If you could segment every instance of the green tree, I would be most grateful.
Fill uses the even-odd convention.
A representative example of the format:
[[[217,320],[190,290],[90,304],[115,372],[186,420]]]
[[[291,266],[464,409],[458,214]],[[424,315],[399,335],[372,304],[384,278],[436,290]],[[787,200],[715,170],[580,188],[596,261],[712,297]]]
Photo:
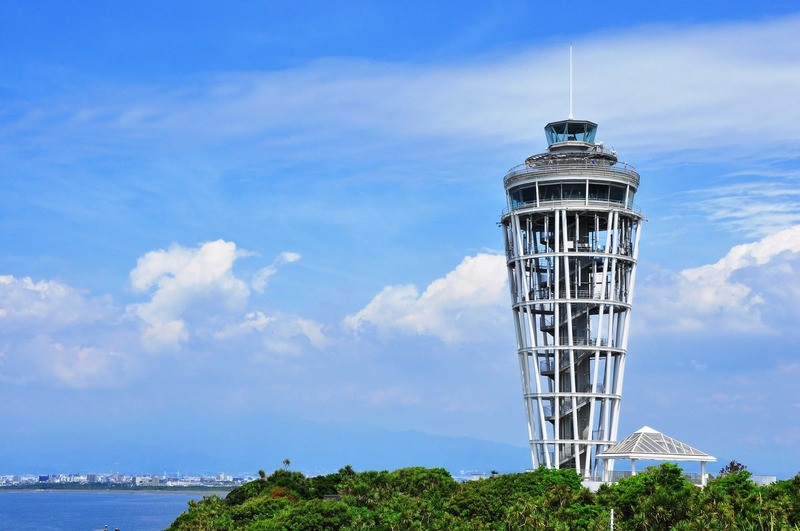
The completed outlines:
[[[229,492],[225,499],[226,504],[230,506],[239,505],[250,499],[264,495],[266,493],[271,493],[276,487],[280,487],[287,493],[293,497],[299,499],[307,499],[311,497],[309,480],[301,473],[278,469],[268,476],[259,478],[259,480],[251,482],[236,488]]]
[[[316,499],[302,501],[296,504],[290,505],[274,515],[271,519],[258,521],[248,528],[256,530],[309,531],[337,530],[345,528],[355,519],[356,512],[345,503],[334,501],[326,501]]]
[[[457,489],[458,485],[453,479],[449,472],[443,468],[408,467],[396,470],[390,473],[387,478],[390,490],[414,497],[422,497],[439,501],[448,498]]]
[[[569,524],[570,519],[576,521],[572,529],[584,529],[595,514],[602,511],[575,507],[573,513],[567,514],[574,504],[594,505],[593,497],[581,484],[581,477],[573,470],[550,470],[542,468],[535,471],[515,474],[506,474],[461,484],[448,500],[445,506],[447,511],[460,520],[481,528],[491,528],[502,527],[514,529],[538,525],[546,520],[554,525]]]
[[[680,467],[671,463],[665,463],[658,467],[648,467],[646,471],[637,475],[622,479],[616,484],[602,486],[597,493],[597,501],[608,510],[613,508],[620,529],[644,529],[667,530],[688,519],[690,507],[698,490],[686,480]]]
[[[298,472],[281,469],[232,490],[224,500],[212,495],[189,503],[189,508],[172,523],[171,530],[342,529],[352,530],[392,529],[503,530],[509,529],[607,530],[610,509],[614,510],[617,529],[667,530],[730,529],[800,529],[800,476],[765,487],[755,486],[746,470],[732,468],[713,480],[702,490],[688,483],[679,467],[668,463],[600,489],[596,495],[582,488],[580,477],[572,470],[538,470],[526,473],[510,474],[459,484],[444,469],[415,467],[386,471],[355,472],[351,467],[343,467],[337,473],[309,478]],[[322,500],[322,495],[340,493],[341,500]]]
[[[718,477],[711,480],[699,496],[697,502],[692,511],[692,523],[710,529],[784,529],[792,526],[791,515],[792,495],[784,496],[780,487],[761,488],[751,481],[751,474],[743,467],[731,467]]]
[[[770,485],[763,487],[762,492],[764,498],[772,511],[771,520],[776,519],[780,514],[780,518],[785,523],[784,527],[800,527],[800,472],[792,478],[788,480],[779,481]]]
[[[221,531],[234,529],[234,520],[225,503],[216,495],[203,497],[200,501],[189,500],[188,505],[188,510],[180,515],[171,525],[168,529],[170,531],[185,531],[210,530]]]
[[[339,493],[339,486],[342,480],[341,473],[337,472],[332,474],[316,476],[307,478],[307,482],[309,487],[309,498],[322,498],[326,495],[333,495]]]
[[[289,498],[283,497],[274,497],[268,494],[255,498],[249,499],[240,505],[232,507],[229,511],[236,527],[244,527],[256,521],[271,519],[279,512],[285,509],[293,503]]]
[[[456,527],[453,517],[447,513],[433,500],[410,495],[397,491],[393,496],[377,507],[376,512],[376,522],[378,528],[392,530],[450,530]]]
[[[720,471],[720,475],[726,475],[733,474],[746,471],[747,469],[746,465],[744,465],[734,460],[723,467]]]
[[[391,496],[391,492],[388,479],[389,475],[389,471],[366,471],[352,476],[347,476],[343,477],[339,489],[340,494],[348,498],[350,503],[356,506],[373,509],[383,501]]]

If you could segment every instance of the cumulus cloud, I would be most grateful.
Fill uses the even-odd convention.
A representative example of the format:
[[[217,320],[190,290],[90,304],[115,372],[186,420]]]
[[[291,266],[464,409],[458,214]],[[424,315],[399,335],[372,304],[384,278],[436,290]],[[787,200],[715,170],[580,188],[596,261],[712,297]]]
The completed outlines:
[[[28,346],[37,356],[37,361],[43,373],[48,374],[57,382],[62,385],[75,388],[113,387],[128,379],[127,368],[128,364],[127,355],[113,348],[103,348],[91,346],[64,344],[41,336],[36,338]]]
[[[77,339],[70,334],[63,334],[57,337],[42,334],[31,337],[23,337],[4,340],[0,354],[0,381],[9,384],[43,383],[59,387],[80,388],[110,388],[129,382],[133,371],[130,354],[115,347],[115,339],[119,340],[123,336],[96,338],[91,345],[89,338]]]
[[[251,284],[254,290],[259,293],[263,293],[267,286],[269,280],[277,271],[278,266],[284,264],[297,261],[302,257],[297,253],[284,251],[274,260],[272,264],[259,270],[253,277]]]
[[[29,277],[19,278],[4,274],[0,278],[0,329],[3,333],[0,343],[0,380],[9,383],[43,382],[74,388],[108,387],[128,378],[128,355],[118,347],[129,332],[127,325],[121,318],[121,311],[113,305],[108,297],[93,298],[84,292],[54,280],[34,281]]]
[[[492,336],[499,325],[505,324],[509,310],[507,306],[508,297],[506,285],[506,264],[503,256],[482,253],[475,256],[467,257],[452,271],[430,283],[421,295],[414,285],[387,286],[362,309],[344,320],[345,327],[353,331],[362,331],[373,327],[383,334],[394,332],[409,334],[434,336],[447,343],[458,343],[475,339],[484,340]]]
[[[0,327],[36,326],[38,331],[58,329],[79,323],[90,323],[108,319],[115,311],[108,297],[95,298],[89,297],[86,293],[54,280],[45,280],[35,281],[28,277],[16,278],[11,275],[0,275]]]
[[[289,320],[290,328],[293,328],[298,331],[294,335],[298,334],[303,336],[314,346],[318,348],[324,347],[329,342],[324,332],[324,326],[312,320],[299,317],[296,317]]]
[[[283,356],[295,356],[300,355],[308,344],[317,349],[321,349],[329,344],[330,340],[325,333],[323,325],[312,320],[296,316],[282,316],[276,320],[262,336],[262,345],[267,354],[277,354]]]
[[[312,320],[280,313],[268,315],[263,311],[250,308],[250,288],[245,281],[235,275],[233,268],[236,260],[253,254],[237,248],[235,243],[221,240],[204,243],[193,249],[174,244],[168,249],[148,252],[138,260],[136,268],[130,272],[131,285],[136,291],[152,292],[149,301],[128,306],[128,313],[136,316],[144,325],[142,341],[149,350],[177,349],[195,337],[221,342],[237,341],[237,348],[295,355],[301,353],[306,344],[319,349],[328,342],[322,325]],[[300,260],[300,254],[283,251],[270,265],[258,271],[251,282],[255,291],[262,292],[266,287],[269,278],[275,274],[279,265]]]
[[[194,249],[174,244],[168,249],[148,252],[137,261],[137,266],[130,273],[131,286],[137,291],[155,290],[148,302],[129,305],[128,310],[140,318],[145,325],[143,341],[148,348],[175,347],[189,339],[189,332],[186,321],[188,313],[200,319],[206,316],[201,310],[212,308],[217,312],[244,310],[250,292],[246,283],[234,275],[232,270],[235,259],[250,254],[237,249],[235,243],[222,240],[205,243]]]
[[[221,341],[242,340],[249,342],[248,350],[256,350],[256,359],[262,359],[264,354],[276,354],[280,356],[296,356],[302,353],[307,344],[317,349],[323,348],[330,342],[323,325],[312,320],[296,316],[291,316],[280,314],[269,316],[260,311],[246,313],[243,320],[232,323],[213,334],[214,339]]]
[[[177,245],[143,254],[130,274],[130,284],[134,291],[148,294],[148,300],[122,308],[114,305],[109,296],[95,297],[58,281],[0,275],[0,382],[21,384],[40,382],[75,388],[105,387],[128,383],[141,366],[137,338],[148,350],[177,349],[193,338],[212,352],[231,345],[246,351],[298,355],[307,347],[321,349],[329,343],[322,324],[302,317],[282,314],[268,315],[263,311],[249,308],[249,285],[233,273],[235,260],[253,254],[237,248],[236,243],[218,240],[190,248]],[[300,259],[296,253],[285,252],[277,257],[263,278],[264,283],[278,265]]]
[[[800,224],[764,237],[759,241],[735,246],[722,258],[715,263],[684,270],[676,274],[663,271],[642,280],[637,288],[639,299],[635,305],[635,313],[643,317],[645,331],[691,330],[722,331],[726,333],[769,333],[792,326],[800,315],[794,303],[800,295],[800,287],[794,280],[800,272]]]

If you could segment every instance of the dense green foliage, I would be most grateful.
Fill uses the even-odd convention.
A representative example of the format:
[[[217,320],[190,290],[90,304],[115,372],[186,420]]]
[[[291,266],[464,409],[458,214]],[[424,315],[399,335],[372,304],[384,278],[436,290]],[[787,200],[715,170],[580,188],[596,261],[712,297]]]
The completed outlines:
[[[615,530],[689,530],[800,529],[800,474],[789,480],[762,487],[753,483],[745,467],[726,468],[703,489],[690,485],[679,466],[667,463],[602,488],[595,494],[583,488],[579,477],[573,470],[549,470],[542,468],[533,472],[503,475],[458,484],[445,469],[414,467],[392,471],[371,471],[356,473],[348,466],[331,475],[312,477],[290,471],[286,462],[283,468],[231,491],[224,499],[212,495],[190,503],[188,511],[180,515],[169,530],[332,530],[336,529],[433,530],[509,530],[513,529],[608,530],[610,512],[614,510]]]

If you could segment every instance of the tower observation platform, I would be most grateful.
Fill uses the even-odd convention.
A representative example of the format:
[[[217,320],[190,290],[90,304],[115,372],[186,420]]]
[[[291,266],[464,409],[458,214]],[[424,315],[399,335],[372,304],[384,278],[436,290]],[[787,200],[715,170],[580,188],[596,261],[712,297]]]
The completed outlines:
[[[527,158],[523,164],[509,170],[503,179],[508,203],[501,216],[523,393],[533,467],[573,468],[586,479],[600,474],[598,453],[616,443],[642,214],[633,206],[640,179],[634,168],[618,161],[616,153],[595,142],[597,123],[570,119],[546,124],[545,131],[548,143],[547,152]]]

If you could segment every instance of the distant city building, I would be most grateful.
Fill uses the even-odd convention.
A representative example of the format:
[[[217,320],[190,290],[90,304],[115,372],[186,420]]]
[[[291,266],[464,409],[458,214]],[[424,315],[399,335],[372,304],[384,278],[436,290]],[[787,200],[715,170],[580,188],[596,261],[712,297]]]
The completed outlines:
[[[597,124],[571,118],[546,125],[547,152],[527,158],[524,164],[510,169],[504,178],[508,206],[501,217],[507,259],[509,283],[533,467],[573,468],[586,479],[600,474],[597,453],[616,442],[638,247],[642,216],[633,206],[640,178],[635,169],[618,161],[616,153],[595,140]]]
[[[105,484],[108,488],[133,486],[141,488],[156,487],[207,487],[228,489],[242,484],[253,479],[253,476],[235,477],[221,473],[214,476],[192,476],[163,478],[157,475],[131,475],[113,474],[109,475],[91,474],[61,474],[39,475],[0,475],[0,486],[15,486],[34,485],[38,488],[47,488],[55,484],[75,484],[79,485],[94,484]]]

